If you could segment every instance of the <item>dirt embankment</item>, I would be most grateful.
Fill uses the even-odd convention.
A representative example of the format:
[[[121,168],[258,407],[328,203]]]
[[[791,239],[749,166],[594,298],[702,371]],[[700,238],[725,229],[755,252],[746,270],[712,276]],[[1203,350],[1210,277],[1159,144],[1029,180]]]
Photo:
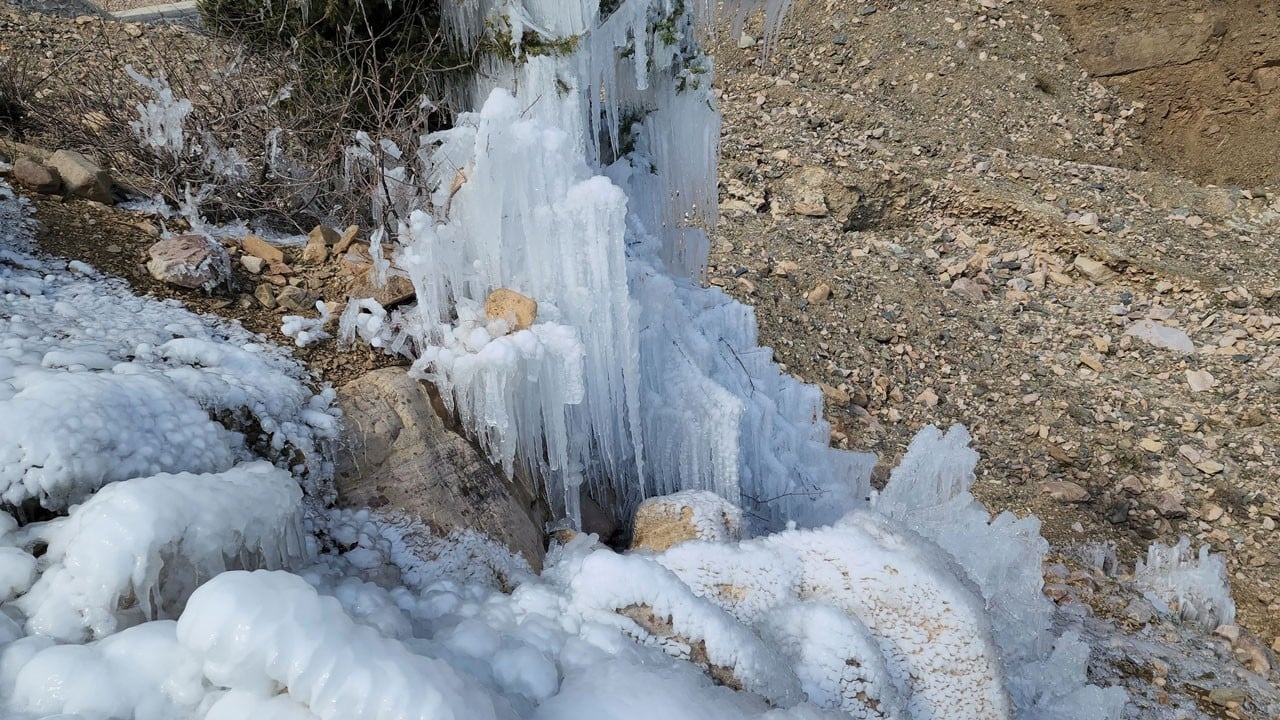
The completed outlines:
[[[1076,50],[1080,64],[1123,98],[1146,104],[1145,138],[1152,164],[1201,182],[1249,187],[1280,181],[1280,65],[1280,5],[1254,0],[1220,0],[1210,3],[1181,0],[1048,0],[1047,4]]]

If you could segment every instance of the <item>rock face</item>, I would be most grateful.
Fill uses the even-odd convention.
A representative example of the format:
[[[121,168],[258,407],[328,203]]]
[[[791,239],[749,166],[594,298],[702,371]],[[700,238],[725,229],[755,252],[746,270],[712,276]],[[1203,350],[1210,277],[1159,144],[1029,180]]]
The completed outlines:
[[[60,175],[69,193],[98,202],[107,203],[112,202],[112,183],[107,173],[93,161],[78,152],[65,150],[59,150],[50,157],[47,164]]]
[[[15,162],[13,168],[14,179],[20,184],[37,192],[45,194],[53,194],[58,192],[62,186],[61,178],[57,171],[25,158],[18,158]]]
[[[401,367],[376,370],[338,389],[338,404],[344,413],[344,440],[336,449],[336,482],[340,504],[353,507],[368,506],[383,512],[396,511],[418,517],[442,535],[458,528],[482,532],[524,556],[536,570],[540,568],[544,551],[542,527],[548,518],[531,487],[503,478],[466,439],[447,428],[435,410],[427,385],[409,377]]]
[[[742,529],[741,510],[712,492],[697,490],[690,490],[645,500],[638,508],[635,517],[631,548],[661,552],[686,541],[699,540],[718,542],[731,542],[741,539]]]
[[[199,288],[209,290],[228,281],[230,277],[230,257],[221,244],[203,235],[189,234],[160,240],[149,248],[150,259],[146,267],[154,278],[177,286],[194,289]]]

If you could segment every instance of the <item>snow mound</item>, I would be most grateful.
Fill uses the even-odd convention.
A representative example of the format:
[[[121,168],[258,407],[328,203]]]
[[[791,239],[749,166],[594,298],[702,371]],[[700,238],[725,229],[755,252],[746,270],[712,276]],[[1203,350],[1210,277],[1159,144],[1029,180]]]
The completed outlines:
[[[134,620],[177,616],[190,593],[202,582],[229,568],[281,567],[294,564],[304,555],[299,526],[301,491],[292,476],[264,461],[242,464],[220,474],[164,474],[118,482],[101,489],[64,519],[29,525],[23,530],[29,544],[40,540],[48,545],[40,560],[42,575],[14,606],[26,614],[28,631],[66,640],[79,640],[87,632],[95,638],[111,634],[121,625],[121,614]]]
[[[379,718],[483,720],[515,717],[479,685],[444,662],[413,653],[402,644],[351,620],[335,599],[321,596],[300,577],[282,572],[227,572],[208,582],[193,594],[177,627],[178,641],[200,659],[206,678],[218,685],[267,698],[284,691],[323,720]]]

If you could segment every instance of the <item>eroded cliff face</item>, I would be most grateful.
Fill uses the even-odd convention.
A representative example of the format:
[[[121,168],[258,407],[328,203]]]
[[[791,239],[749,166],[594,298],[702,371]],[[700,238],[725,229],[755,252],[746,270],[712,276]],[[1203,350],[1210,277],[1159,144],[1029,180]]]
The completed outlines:
[[[1049,0],[1048,4],[1075,47],[1081,64],[1124,98],[1145,103],[1145,121],[1139,124],[1152,166],[1173,171],[1200,182],[1249,187],[1273,181],[1280,175],[1280,133],[1275,132],[1280,116],[1280,8],[1273,3],[1239,0],[1205,3],[1186,0]]]

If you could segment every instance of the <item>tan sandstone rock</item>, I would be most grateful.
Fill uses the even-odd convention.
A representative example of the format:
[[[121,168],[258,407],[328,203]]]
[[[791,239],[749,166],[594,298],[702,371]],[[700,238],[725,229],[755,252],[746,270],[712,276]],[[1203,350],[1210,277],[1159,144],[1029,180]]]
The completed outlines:
[[[39,193],[48,194],[58,193],[62,186],[62,181],[57,171],[26,158],[18,158],[15,162],[13,168],[13,177],[18,183]]]
[[[65,150],[59,150],[49,158],[47,165],[58,172],[68,192],[75,195],[99,202],[108,203],[112,202],[112,183],[107,173],[93,161],[78,152]]]

